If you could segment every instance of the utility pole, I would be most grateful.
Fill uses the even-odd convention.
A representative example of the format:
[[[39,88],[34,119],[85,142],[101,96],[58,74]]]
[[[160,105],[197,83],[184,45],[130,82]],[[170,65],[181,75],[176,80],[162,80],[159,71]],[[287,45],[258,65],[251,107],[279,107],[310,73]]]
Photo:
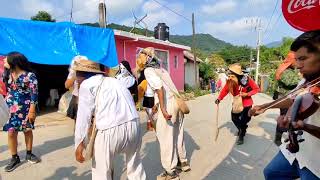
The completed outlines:
[[[70,17],[70,22],[74,21],[73,20],[73,9],[74,1],[72,0],[71,3]]]
[[[260,52],[261,36],[261,29],[262,31],[261,24],[261,19],[259,19],[258,22],[256,29],[258,33],[257,48],[257,57],[256,68],[255,81],[258,85],[259,74],[260,58]]]
[[[192,13],[192,28],[193,32],[192,41],[192,49],[194,57],[194,63],[195,79],[195,87],[198,87],[198,80],[197,76],[198,78],[197,73],[198,75],[197,71],[197,67],[196,64],[197,66],[196,55],[196,46],[195,31],[195,24],[194,13]]]
[[[99,23],[100,27],[105,28],[106,28],[106,7],[105,2],[104,0],[100,0],[99,5]]]
[[[250,66],[249,67],[251,71],[253,57],[252,49],[250,47]]]

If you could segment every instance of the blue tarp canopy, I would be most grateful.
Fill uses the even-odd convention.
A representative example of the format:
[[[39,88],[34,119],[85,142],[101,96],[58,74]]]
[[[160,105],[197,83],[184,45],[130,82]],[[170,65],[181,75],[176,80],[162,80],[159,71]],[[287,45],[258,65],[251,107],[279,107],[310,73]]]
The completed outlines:
[[[73,57],[77,55],[83,55],[94,61],[110,67],[117,66],[118,62],[115,43],[114,34],[112,29],[91,27],[73,24],[75,23],[63,22],[58,23],[24,20],[20,20],[4,18],[0,18],[0,54],[4,55],[12,51],[17,51],[22,53],[32,62],[40,64],[53,65],[69,65]]]

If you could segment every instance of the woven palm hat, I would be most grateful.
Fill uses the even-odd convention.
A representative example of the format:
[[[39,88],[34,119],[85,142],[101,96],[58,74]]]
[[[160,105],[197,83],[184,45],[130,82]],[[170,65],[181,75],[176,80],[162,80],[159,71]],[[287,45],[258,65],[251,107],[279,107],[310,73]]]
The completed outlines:
[[[80,59],[82,58],[78,59],[78,60],[74,62],[73,70],[78,71],[87,72],[100,73],[104,73],[104,72],[100,70],[100,65],[97,63],[87,59]]]
[[[239,75],[243,75],[244,74],[242,70],[242,68],[240,64],[236,63],[237,64],[233,64],[229,66],[228,70],[235,74]]]

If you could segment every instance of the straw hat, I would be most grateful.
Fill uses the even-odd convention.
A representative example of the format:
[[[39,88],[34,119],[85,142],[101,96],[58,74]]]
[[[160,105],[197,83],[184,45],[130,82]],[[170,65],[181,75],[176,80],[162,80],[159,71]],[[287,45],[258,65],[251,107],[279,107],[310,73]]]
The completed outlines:
[[[74,65],[73,70],[77,71],[88,72],[100,73],[104,73],[104,72],[100,70],[100,66],[99,64],[94,62],[90,60],[84,59],[78,59],[78,60],[74,62]]]
[[[241,65],[236,63],[237,64],[234,64],[230,65],[228,69],[230,70],[228,71],[232,71],[231,72],[236,74],[239,75],[243,75],[244,74],[242,70]]]

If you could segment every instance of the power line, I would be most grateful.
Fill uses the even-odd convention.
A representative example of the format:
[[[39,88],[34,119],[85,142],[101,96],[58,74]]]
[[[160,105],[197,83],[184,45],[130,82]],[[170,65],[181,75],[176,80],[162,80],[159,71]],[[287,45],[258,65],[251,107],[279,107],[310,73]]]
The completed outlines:
[[[66,14],[62,14],[55,17],[57,19],[68,16],[71,14],[69,13],[64,13]],[[81,8],[73,11],[73,14],[80,11],[87,9],[87,7],[83,7],[85,8]],[[99,0],[93,0],[95,1],[91,1],[91,3],[95,3]]]
[[[156,0],[152,0],[155,2],[165,8],[177,15],[187,20],[188,21],[192,22],[192,20],[183,15],[179,13],[174,10],[173,10],[167,6],[163,4]]]
[[[279,21],[282,14],[281,12],[280,12],[278,17],[277,17],[276,21],[273,26],[270,30],[268,34],[269,35],[267,35],[265,40],[269,39],[269,37],[270,37],[272,33],[271,33],[275,28]]]
[[[70,22],[74,21],[73,20],[73,9],[74,1],[72,0],[71,4],[72,2],[71,7],[70,18]]]
[[[266,30],[265,28],[265,33],[266,33],[268,29],[274,15],[276,9],[278,5],[279,0],[277,0],[275,5],[271,16],[267,25]]]

